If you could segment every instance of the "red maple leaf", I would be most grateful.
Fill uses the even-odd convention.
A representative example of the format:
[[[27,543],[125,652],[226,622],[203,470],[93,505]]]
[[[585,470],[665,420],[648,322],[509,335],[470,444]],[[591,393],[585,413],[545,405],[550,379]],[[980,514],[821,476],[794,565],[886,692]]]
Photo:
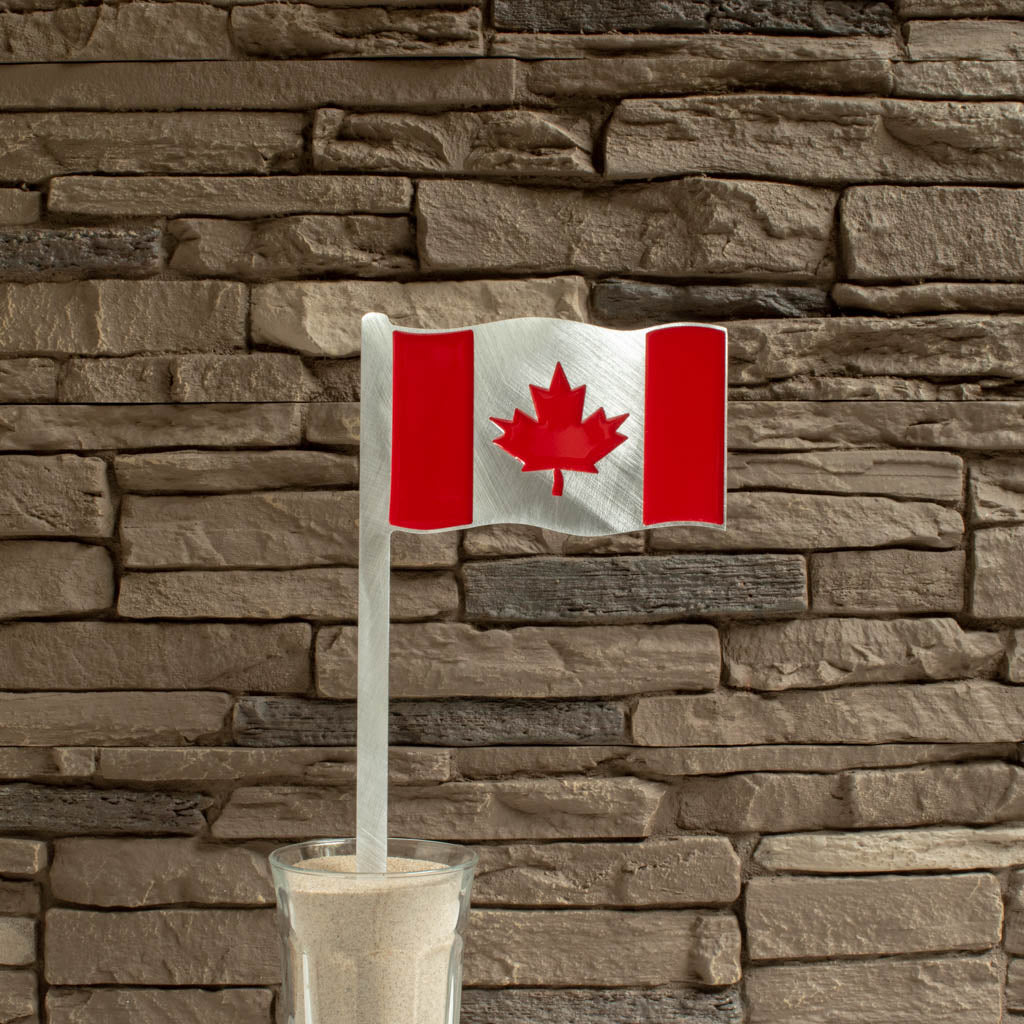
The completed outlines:
[[[563,470],[597,473],[596,463],[628,438],[616,430],[630,414],[607,418],[602,407],[583,421],[583,411],[586,387],[571,388],[560,363],[557,363],[549,388],[529,385],[537,416],[536,421],[516,407],[512,421],[491,417],[491,421],[504,431],[493,442],[521,462],[523,471],[554,470],[552,494],[558,496],[563,494]]]

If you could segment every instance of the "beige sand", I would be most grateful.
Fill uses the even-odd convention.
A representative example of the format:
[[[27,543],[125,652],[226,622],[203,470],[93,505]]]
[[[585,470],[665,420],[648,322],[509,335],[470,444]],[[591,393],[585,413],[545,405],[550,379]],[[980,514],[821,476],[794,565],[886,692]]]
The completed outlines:
[[[288,1024],[446,1024],[449,964],[457,941],[460,872],[455,871],[434,877],[401,874],[438,868],[436,863],[402,858],[388,858],[388,876],[355,875],[355,856],[334,856],[302,860],[295,867],[333,873],[291,877],[290,917],[292,932],[290,970],[296,1005]]]

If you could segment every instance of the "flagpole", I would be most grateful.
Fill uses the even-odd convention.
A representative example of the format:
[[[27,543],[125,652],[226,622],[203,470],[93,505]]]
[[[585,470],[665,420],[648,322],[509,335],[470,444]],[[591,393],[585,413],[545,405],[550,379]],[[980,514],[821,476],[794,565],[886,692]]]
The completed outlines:
[[[385,316],[371,315],[364,317],[361,378],[357,679],[356,871],[385,873],[387,860],[388,784],[389,625],[390,619],[390,538],[392,530],[389,520],[390,468],[390,324]]]
[[[357,745],[357,782],[356,835],[357,872],[384,872],[386,867],[388,750],[390,530],[382,527],[385,522],[373,514],[361,492],[360,505],[359,565]]]

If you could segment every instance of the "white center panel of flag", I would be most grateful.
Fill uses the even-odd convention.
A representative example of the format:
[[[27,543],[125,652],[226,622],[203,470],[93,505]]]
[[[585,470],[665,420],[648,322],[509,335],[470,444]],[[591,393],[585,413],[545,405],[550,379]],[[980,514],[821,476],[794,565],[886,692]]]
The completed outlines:
[[[612,331],[569,321],[539,318],[522,319],[474,326],[474,451],[473,524],[526,523],[575,535],[601,535],[635,530],[643,528],[642,489],[643,474],[644,386],[646,331]],[[596,463],[597,473],[566,471],[562,495],[552,494],[552,471],[523,471],[522,464],[493,442],[502,432],[490,418],[512,419],[517,408],[530,417],[536,416],[530,386],[548,388],[559,362],[572,388],[585,387],[584,420],[601,407],[608,417],[629,414],[617,430],[628,438]]]

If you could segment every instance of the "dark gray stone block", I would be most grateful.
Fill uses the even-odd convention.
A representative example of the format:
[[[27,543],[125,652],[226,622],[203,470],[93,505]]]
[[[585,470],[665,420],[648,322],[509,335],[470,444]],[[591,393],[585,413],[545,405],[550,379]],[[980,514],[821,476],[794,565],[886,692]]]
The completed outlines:
[[[610,279],[596,283],[591,296],[593,313],[598,320],[637,326],[663,321],[677,320],[798,317],[826,315],[830,310],[827,291],[812,287],[776,285],[671,285],[622,279]]]
[[[0,831],[28,831],[35,834],[78,835],[119,835],[197,834],[206,826],[202,811],[211,803],[210,798],[194,793],[140,792],[121,789],[100,790],[58,787],[23,783],[0,786]]]
[[[390,743],[395,744],[458,746],[529,744],[602,744],[628,742],[625,706],[609,701],[467,700],[439,701],[393,701],[390,707]],[[330,746],[354,744],[357,731],[354,702],[314,701],[298,698],[242,697],[235,707],[233,726],[235,741],[244,746]]]
[[[743,1016],[738,988],[730,987],[713,992],[703,992],[692,989],[522,989],[487,990],[467,989],[463,991],[461,1020],[463,1024],[612,1024],[742,1024]]]
[[[0,280],[20,281],[55,280],[105,276],[139,277],[154,274],[160,269],[161,260],[160,231],[155,227],[124,228],[116,227],[83,227],[79,228],[0,230]]]
[[[512,622],[601,622],[662,621],[697,614],[760,614],[806,610],[805,560],[799,555],[727,555],[697,554],[661,557],[534,558],[468,563],[464,568],[466,615],[470,620]]]
[[[885,35],[893,30],[893,10],[889,3],[866,0],[495,0],[493,15],[496,29],[508,31],[577,33],[693,31],[740,32],[833,36],[850,35]]]

